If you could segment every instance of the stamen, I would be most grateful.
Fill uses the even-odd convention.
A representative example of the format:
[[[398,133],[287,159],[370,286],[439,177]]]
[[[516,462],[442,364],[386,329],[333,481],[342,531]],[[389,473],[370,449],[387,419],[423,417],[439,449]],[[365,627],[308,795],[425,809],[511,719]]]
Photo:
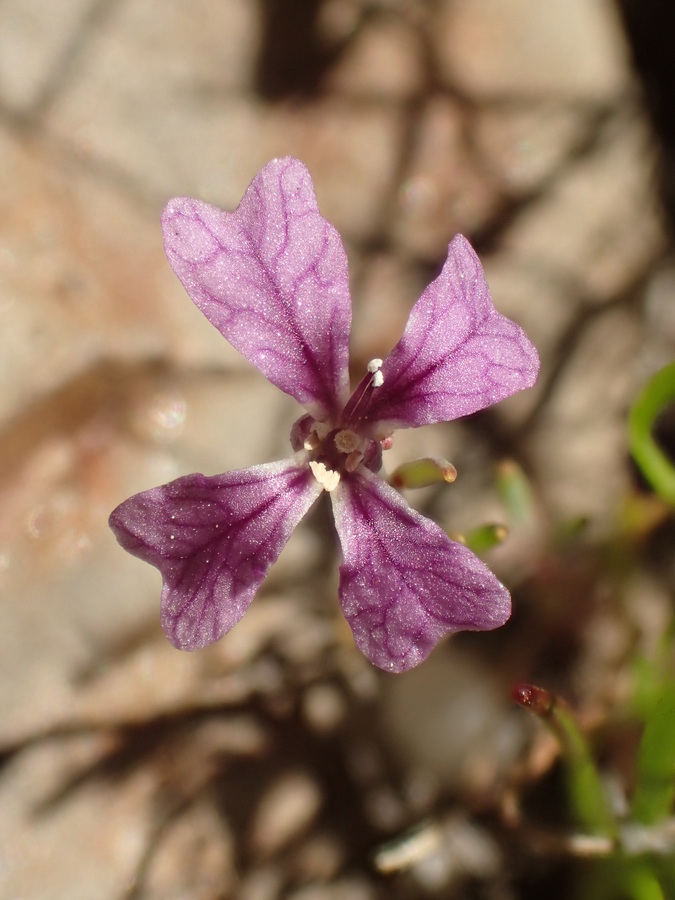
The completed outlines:
[[[303,444],[303,448],[308,451],[314,451],[318,449],[321,445],[319,438],[315,431],[311,431],[305,440]]]
[[[340,480],[340,476],[339,472],[327,468],[324,463],[314,461],[310,461],[309,465],[312,472],[318,483],[328,492],[333,491],[337,486]]]
[[[376,358],[370,361],[367,366],[367,373],[354,391],[344,409],[342,420],[344,424],[355,423],[363,420],[372,396],[372,390],[381,387],[384,382],[384,376],[380,370],[384,360]]]
[[[302,446],[304,450],[311,452],[316,451],[330,432],[331,428],[329,424],[321,422],[314,422],[311,430],[304,439]]]
[[[364,458],[364,454],[362,450],[356,449],[347,456],[345,463],[345,470],[349,473],[355,472],[362,462]]]

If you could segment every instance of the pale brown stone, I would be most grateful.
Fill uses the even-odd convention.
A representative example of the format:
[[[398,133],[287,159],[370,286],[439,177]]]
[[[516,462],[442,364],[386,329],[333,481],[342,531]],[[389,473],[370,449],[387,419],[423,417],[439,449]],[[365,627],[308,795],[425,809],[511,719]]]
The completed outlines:
[[[516,93],[523,95],[605,99],[614,97],[627,87],[627,54],[615,9],[609,0],[551,0],[545,4],[530,0],[444,0],[435,36],[439,63],[447,79],[476,96],[502,97]]]
[[[367,97],[389,100],[404,100],[418,94],[423,87],[424,79],[420,42],[411,26],[402,18],[391,16],[380,16],[365,24],[327,80],[327,85],[330,89],[350,94],[356,99]]]
[[[618,118],[604,131],[593,152],[569,167],[561,178],[540,198],[519,215],[505,234],[504,251],[528,262],[553,279],[567,280],[588,303],[610,298],[640,277],[663,251],[664,239],[661,218],[652,196],[654,157],[640,117],[628,114]]]
[[[572,519],[580,515],[588,516],[594,529],[606,529],[617,513],[617,503],[629,486],[629,473],[624,463],[626,452],[626,412],[634,392],[634,371],[631,365],[640,342],[640,331],[633,316],[618,308],[603,315],[587,327],[575,350],[569,358],[531,438],[532,459],[542,494],[558,520]]]
[[[483,225],[496,208],[497,196],[494,185],[486,174],[480,171],[467,146],[463,113],[457,104],[445,98],[438,97],[431,100],[424,111],[416,134],[411,163],[404,182],[400,188],[398,214],[392,228],[396,241],[407,251],[428,260],[444,259],[449,241],[459,232],[469,234]]]

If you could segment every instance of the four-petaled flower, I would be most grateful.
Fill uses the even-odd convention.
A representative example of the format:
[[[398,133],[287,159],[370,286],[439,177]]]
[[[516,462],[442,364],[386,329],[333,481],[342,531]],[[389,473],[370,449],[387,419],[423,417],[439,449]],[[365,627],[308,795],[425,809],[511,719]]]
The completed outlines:
[[[191,198],[172,199],[162,218],[167,259],[194,302],[223,336],[281,390],[294,397],[306,411],[291,430],[292,458],[212,477],[193,474],[133,496],[114,510],[109,523],[124,549],[157,567],[163,576],[161,622],[168,639],[179,649],[192,650],[215,642],[238,622],[293,530],[323,490],[330,493],[343,559],[339,572],[339,599],[358,646],[372,664],[399,673],[422,662],[444,634],[460,630],[488,630],[502,625],[510,616],[510,593],[475,555],[409,506],[397,491],[376,474],[394,430],[450,420],[478,411],[534,383],[540,365],[536,351],[522,330],[494,309],[480,263],[464,236],[454,237],[442,272],[415,304],[400,342],[385,360],[374,359],[353,393],[349,394],[348,356],[351,320],[347,259],[338,232],[320,216],[310,175],[297,159],[273,159],[255,177],[236,211],[229,213]]]

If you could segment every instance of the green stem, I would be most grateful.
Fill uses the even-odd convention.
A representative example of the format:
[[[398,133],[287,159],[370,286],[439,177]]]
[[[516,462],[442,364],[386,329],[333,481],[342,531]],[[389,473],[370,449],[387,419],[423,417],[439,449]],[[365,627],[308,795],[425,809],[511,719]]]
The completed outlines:
[[[563,761],[566,767],[570,800],[580,824],[595,833],[604,835],[614,840],[618,839],[618,829],[609,805],[603,785],[584,736],[571,712],[551,692],[533,685],[518,685],[513,692],[514,699],[520,704],[529,708],[545,722],[557,739],[561,748]]]

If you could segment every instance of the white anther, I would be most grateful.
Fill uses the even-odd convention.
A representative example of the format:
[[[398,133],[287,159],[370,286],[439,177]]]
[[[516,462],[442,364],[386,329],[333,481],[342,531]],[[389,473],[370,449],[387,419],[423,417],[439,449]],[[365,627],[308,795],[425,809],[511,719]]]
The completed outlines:
[[[326,491],[331,492],[336,488],[340,480],[340,476],[339,472],[327,468],[324,463],[314,461],[310,461],[309,466],[314,476],[318,482]]]
[[[320,445],[320,441],[316,433],[312,431],[303,442],[303,446],[305,450],[309,451],[313,451],[317,449]]]
[[[384,379],[382,372],[380,370],[383,364],[383,359],[375,358],[370,361],[367,366],[367,371],[373,375],[370,385],[374,388],[382,386]]]

